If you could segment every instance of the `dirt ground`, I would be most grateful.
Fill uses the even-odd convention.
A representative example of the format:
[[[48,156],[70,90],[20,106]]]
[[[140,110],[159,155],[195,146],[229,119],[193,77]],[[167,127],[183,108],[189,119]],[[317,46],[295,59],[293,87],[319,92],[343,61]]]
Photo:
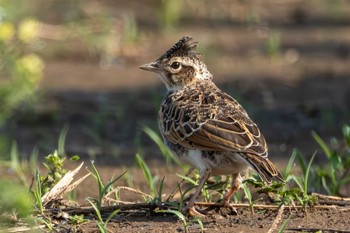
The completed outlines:
[[[103,9],[118,20],[123,12],[130,12],[134,14],[139,25],[139,40],[133,44],[123,44],[115,49],[113,61],[109,67],[102,66],[98,57],[91,55],[84,46],[75,42],[60,44],[53,40],[46,41],[46,47],[40,52],[45,61],[45,75],[40,87],[42,101],[31,111],[17,114],[1,131],[17,141],[21,153],[25,158],[36,146],[42,157],[56,149],[58,136],[64,125],[70,126],[66,141],[66,151],[68,155],[78,154],[84,161],[94,160],[101,172],[103,179],[107,180],[124,170],[128,170],[135,187],[147,193],[147,186],[140,171],[135,165],[135,153],[140,151],[154,174],[160,177],[166,176],[166,191],[170,190],[179,179],[175,175],[176,168],[167,169],[163,158],[157,147],[142,130],[143,125],[157,130],[156,118],[159,104],[165,92],[163,84],[151,74],[140,70],[138,66],[156,59],[183,35],[190,35],[200,42],[199,49],[218,86],[236,98],[246,109],[264,134],[268,143],[271,160],[283,169],[293,149],[297,148],[308,157],[318,148],[310,133],[313,129],[328,142],[331,137],[341,138],[341,126],[345,123],[350,124],[350,59],[350,4],[346,1],[333,2],[329,1],[274,1],[220,1],[207,7],[201,2],[197,6],[187,1],[175,31],[166,34],[160,30],[155,18],[157,1],[153,1],[149,4],[137,1],[87,1],[85,11]],[[306,212],[291,210],[284,210],[283,219],[290,218],[286,232],[316,232],[318,228],[324,232],[350,232],[350,211],[335,209],[311,209]],[[216,213],[209,214],[203,221],[205,232],[266,232],[275,219],[277,211],[261,210],[252,215],[248,209],[238,209],[238,215],[223,216]],[[173,216],[147,213],[125,212],[114,218],[108,226],[111,232],[184,232],[181,222]],[[77,200],[84,201],[87,196],[97,196],[97,183],[90,177],[77,188]],[[82,232],[97,232],[96,223],[92,221],[81,226]],[[279,39],[277,52],[269,55],[269,48],[275,35]],[[50,24],[58,20],[55,14],[46,14],[39,16]],[[320,151],[315,158],[315,163],[322,163],[326,159]],[[189,226],[190,232],[200,232],[197,224]],[[258,21],[251,23],[247,18],[252,15],[257,15]]]
[[[331,209],[329,210],[312,210],[306,214],[301,211],[297,212],[293,211],[286,211],[282,220],[283,221],[289,218],[288,226],[284,232],[349,232],[350,216],[349,210],[343,212]],[[248,232],[255,233],[268,232],[276,217],[277,211],[268,211],[270,210],[257,211],[254,215],[248,209],[239,209],[237,215],[229,216],[224,216],[214,213],[209,215],[202,220],[205,232],[243,232]],[[109,229],[114,232],[185,232],[183,225],[180,221],[173,216],[163,214],[161,215],[157,214],[153,215],[142,213],[132,213],[128,212],[127,214],[121,214],[109,224]],[[96,224],[93,221],[81,226],[82,232],[93,232]],[[199,224],[192,224],[189,228],[189,232],[200,232],[201,229]]]

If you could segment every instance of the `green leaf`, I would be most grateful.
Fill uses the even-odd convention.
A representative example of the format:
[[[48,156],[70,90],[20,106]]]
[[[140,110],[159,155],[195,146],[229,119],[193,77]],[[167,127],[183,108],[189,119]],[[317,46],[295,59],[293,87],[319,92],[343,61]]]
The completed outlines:
[[[138,164],[142,171],[148,185],[150,189],[152,197],[153,195],[154,197],[155,190],[153,181],[153,177],[151,173],[149,168],[141,156],[137,153],[136,155],[136,159],[138,163]]]
[[[106,194],[111,185],[121,178],[123,175],[127,173],[127,171],[126,171],[120,175],[116,178],[106,184],[101,193],[102,197]]]
[[[43,204],[41,200],[42,194],[42,190],[40,177],[40,173],[38,169],[36,170],[35,179],[35,185],[34,198],[35,196],[36,203],[41,214],[42,212],[43,214]]]
[[[158,191],[158,200],[157,201],[161,202],[162,200],[163,187],[164,185],[165,176],[164,175],[160,183]]]
[[[77,161],[81,158],[79,157],[81,156],[75,155],[69,158],[71,159],[69,160],[73,161]]]
[[[306,194],[308,190],[309,174],[310,176],[311,165],[316,154],[316,151],[311,158],[308,164],[306,171],[304,175],[304,191]]]
[[[176,210],[172,210],[168,209],[169,210],[158,210],[155,212],[160,213],[170,213],[176,215],[179,219],[180,220],[183,222],[186,222],[186,218],[185,217],[181,212]]]
[[[176,173],[177,176],[194,185],[197,186],[198,184],[196,181],[186,176]]]
[[[69,128],[69,127],[65,125],[62,130],[59,136],[58,143],[58,154],[60,155],[64,155],[65,153],[65,142],[66,138]]]
[[[328,157],[326,158],[330,158],[331,156],[331,152],[328,147],[327,145],[319,135],[314,131],[312,131],[312,135],[316,141],[322,149],[325,154]]]
[[[278,231],[278,233],[283,233],[291,218],[291,214],[287,219],[284,220],[281,226]]]
[[[350,146],[350,126],[346,124],[345,124],[342,129],[344,138],[348,146],[349,148]]]
[[[284,176],[287,177],[289,176],[287,175],[290,175],[295,162],[295,159],[297,155],[297,151],[295,150],[293,150],[292,154],[289,160],[285,169]]]
[[[168,165],[169,165],[171,161],[173,161],[178,165],[179,165],[180,167],[181,163],[176,155],[166,146],[161,138],[155,131],[150,128],[145,126],[144,128],[143,126],[143,131],[155,142],[162,154],[165,158]]]
[[[297,150],[295,150],[297,155],[297,158],[303,174],[307,173],[306,172],[306,162],[302,154]]]
[[[105,222],[105,227],[107,227],[108,222],[117,214],[122,210],[118,209],[114,211],[113,211],[108,217]]]
[[[99,193],[102,193],[102,191],[104,188],[104,186],[99,173],[96,167],[95,166],[93,161],[91,161],[91,165],[93,169],[92,175],[95,177],[98,183]]]
[[[103,220],[99,209],[98,206],[89,199],[86,200],[91,204],[91,205],[95,211],[96,215],[97,215],[98,219],[99,222],[103,223]]]

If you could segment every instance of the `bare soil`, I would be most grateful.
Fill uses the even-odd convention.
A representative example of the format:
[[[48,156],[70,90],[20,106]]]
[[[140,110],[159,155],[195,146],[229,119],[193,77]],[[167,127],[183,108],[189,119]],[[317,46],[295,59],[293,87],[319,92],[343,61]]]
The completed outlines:
[[[288,225],[284,232],[349,232],[350,217],[349,208],[345,211],[340,211],[337,209],[330,209],[326,210],[309,210],[305,213],[301,211],[286,210],[281,221],[289,219]],[[249,232],[253,233],[268,232],[276,218],[277,211],[267,210],[257,210],[253,215],[249,209],[237,209],[237,215],[224,216],[217,213],[209,214],[202,220],[205,232]],[[107,227],[114,232],[185,232],[183,225],[176,217],[166,214],[161,214],[137,213],[128,212],[118,215]],[[81,232],[94,232],[96,228],[94,220],[81,225]],[[189,232],[201,232],[200,225],[195,223],[188,227]]]

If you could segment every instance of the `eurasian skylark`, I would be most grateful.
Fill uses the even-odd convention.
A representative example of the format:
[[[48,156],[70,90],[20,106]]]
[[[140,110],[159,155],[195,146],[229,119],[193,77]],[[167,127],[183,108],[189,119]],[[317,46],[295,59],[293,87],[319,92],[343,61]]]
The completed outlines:
[[[200,178],[199,185],[183,211],[193,215],[201,215],[194,207],[195,201],[207,179],[212,175],[232,175],[231,189],[226,193],[221,203],[227,205],[231,196],[240,187],[240,173],[245,172],[250,165],[266,183],[271,183],[272,179],[283,181],[283,178],[274,165],[268,158],[268,151],[265,139],[256,125],[249,117],[247,113],[239,103],[229,95],[218,88],[212,81],[213,75],[208,71],[206,66],[200,58],[200,54],[194,51],[197,43],[191,43],[192,37],[184,36],[159,58],[155,61],[144,65],[139,68],[149,71],[155,72],[165,84],[168,91],[161,105],[159,113],[159,125],[161,133],[167,146],[177,154],[179,158],[199,170]]]

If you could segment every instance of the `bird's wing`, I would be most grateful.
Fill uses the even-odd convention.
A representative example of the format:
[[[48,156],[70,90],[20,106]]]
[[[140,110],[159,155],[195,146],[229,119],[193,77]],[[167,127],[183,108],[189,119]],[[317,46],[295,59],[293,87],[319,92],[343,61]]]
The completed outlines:
[[[283,178],[276,168],[267,158],[268,152],[265,139],[256,125],[249,117],[245,110],[231,97],[224,93],[220,93],[211,97],[201,95],[195,92],[187,96],[189,97],[186,101],[181,97],[171,96],[163,103],[160,113],[160,126],[164,136],[174,144],[178,144],[188,149],[212,151],[230,151],[240,153],[245,160],[255,169],[266,182],[270,183],[272,178],[283,181]]]
[[[248,116],[244,109],[232,98],[226,95],[207,97],[200,95],[196,96],[192,94],[189,100],[185,103],[182,101],[177,101],[176,97],[172,96],[168,98],[173,98],[172,101],[168,100],[168,103],[163,104],[160,113],[160,126],[165,137],[172,142],[189,149],[196,149],[214,151],[228,151],[250,153],[263,157],[267,157],[267,148],[265,139],[256,125]],[[197,101],[190,101],[194,99]]]

